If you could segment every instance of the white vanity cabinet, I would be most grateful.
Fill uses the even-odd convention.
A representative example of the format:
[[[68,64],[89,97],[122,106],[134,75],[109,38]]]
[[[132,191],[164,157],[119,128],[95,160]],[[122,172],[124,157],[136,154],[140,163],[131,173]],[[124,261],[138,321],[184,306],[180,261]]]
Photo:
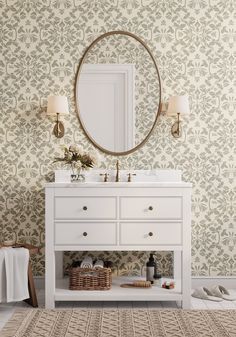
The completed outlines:
[[[101,183],[92,182],[88,183],[46,183],[46,308],[54,308],[55,301],[78,301],[82,300],[117,301],[134,300],[145,301],[182,301],[183,308],[190,308],[191,274],[191,184],[182,182],[168,183],[161,182]],[[68,291],[68,280],[63,280],[62,269],[62,251],[108,251],[174,251],[174,277],[176,284],[175,289],[170,290],[153,287],[149,289],[132,289],[122,288],[118,285],[127,281],[121,278],[113,278],[112,289],[107,291]]]

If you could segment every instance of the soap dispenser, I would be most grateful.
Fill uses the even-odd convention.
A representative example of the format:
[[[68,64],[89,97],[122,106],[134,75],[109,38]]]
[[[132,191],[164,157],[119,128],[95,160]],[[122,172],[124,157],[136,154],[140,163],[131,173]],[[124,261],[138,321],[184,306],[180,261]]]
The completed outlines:
[[[154,254],[151,253],[148,261],[146,264],[146,280],[151,282],[153,285],[153,277],[156,272],[157,267],[156,269],[156,263],[153,256]]]

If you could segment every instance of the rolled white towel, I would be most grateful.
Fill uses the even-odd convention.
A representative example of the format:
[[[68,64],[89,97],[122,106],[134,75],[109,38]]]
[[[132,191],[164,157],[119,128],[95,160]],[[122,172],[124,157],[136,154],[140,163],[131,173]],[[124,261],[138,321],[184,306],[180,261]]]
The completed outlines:
[[[98,260],[94,263],[93,267],[96,268],[104,268],[104,264],[103,260]]]
[[[80,266],[80,268],[93,268],[93,262],[91,257],[87,256],[83,259],[83,260]]]

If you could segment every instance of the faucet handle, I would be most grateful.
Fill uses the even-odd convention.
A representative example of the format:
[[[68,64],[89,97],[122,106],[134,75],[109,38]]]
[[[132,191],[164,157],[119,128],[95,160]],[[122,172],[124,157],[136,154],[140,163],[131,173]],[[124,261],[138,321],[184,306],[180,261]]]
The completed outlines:
[[[128,176],[128,180],[126,181],[131,182],[131,176],[136,176],[136,174],[134,173],[128,173],[127,176]]]
[[[104,176],[104,182],[107,182],[108,180],[108,178],[109,174],[107,173],[101,173],[100,176]]]

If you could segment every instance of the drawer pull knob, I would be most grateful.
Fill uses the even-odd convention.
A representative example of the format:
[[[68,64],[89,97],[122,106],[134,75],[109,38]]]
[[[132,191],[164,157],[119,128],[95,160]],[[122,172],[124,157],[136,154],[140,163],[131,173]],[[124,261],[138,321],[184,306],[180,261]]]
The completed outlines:
[[[151,206],[150,205],[148,209],[151,211],[153,210],[153,207]]]
[[[153,232],[149,232],[149,234],[148,234],[150,237],[153,236]]]
[[[84,210],[86,211],[87,210],[87,206],[84,206],[83,209]]]
[[[88,235],[87,232],[83,232],[83,236],[86,237]]]

